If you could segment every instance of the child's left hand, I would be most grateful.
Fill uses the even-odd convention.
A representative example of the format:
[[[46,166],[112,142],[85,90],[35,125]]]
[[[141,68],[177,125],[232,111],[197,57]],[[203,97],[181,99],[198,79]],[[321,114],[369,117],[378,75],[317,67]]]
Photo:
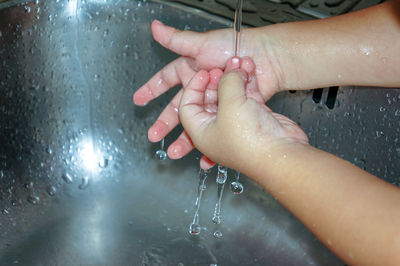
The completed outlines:
[[[257,158],[264,159],[265,154],[273,151],[274,147],[298,142],[303,143],[308,143],[307,137],[298,125],[286,117],[272,112],[264,103],[263,98],[258,89],[257,82],[254,76],[255,65],[250,58],[234,58],[229,60],[223,76],[221,70],[215,69],[209,72],[205,71],[199,71],[188,84],[185,88],[180,102],[179,113],[182,124],[193,142],[194,146],[210,159],[229,167],[245,173],[247,167],[255,167],[251,165],[257,162]],[[203,157],[200,163],[202,168],[208,168],[214,164]]]

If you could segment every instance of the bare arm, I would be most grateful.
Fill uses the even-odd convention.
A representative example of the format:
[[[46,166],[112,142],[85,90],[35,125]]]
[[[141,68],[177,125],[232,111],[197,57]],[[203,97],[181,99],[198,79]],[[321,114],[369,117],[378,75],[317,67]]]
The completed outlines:
[[[304,144],[291,144],[282,146],[269,152],[273,158],[269,158],[262,148],[258,154],[260,163],[248,170],[247,174],[254,178],[311,230],[324,244],[346,262],[352,265],[400,265],[400,189],[388,183],[333,155]]]
[[[400,1],[390,1],[380,5],[356,12],[326,19],[294,23],[280,24],[263,28],[266,45],[272,45],[276,62],[276,73],[280,73],[280,89],[307,89],[335,85],[365,85],[391,87],[400,86]]]
[[[204,96],[209,78],[206,71],[200,71],[190,82],[183,93],[179,114],[184,127],[198,149],[212,160],[242,172],[259,183],[310,229],[323,243],[347,263],[357,265],[400,265],[400,189],[335,156],[310,146],[304,133],[293,121],[268,109],[258,97],[252,96],[251,92],[257,89],[251,67],[247,69],[249,58],[237,62],[228,63],[227,70],[240,69],[235,72],[230,72],[224,75],[219,82],[218,93],[218,112],[211,112],[207,110]]]

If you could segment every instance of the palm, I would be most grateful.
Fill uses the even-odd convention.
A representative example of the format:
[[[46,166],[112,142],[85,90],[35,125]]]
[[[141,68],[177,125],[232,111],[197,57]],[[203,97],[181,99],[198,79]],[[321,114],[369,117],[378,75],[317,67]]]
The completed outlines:
[[[219,68],[224,69],[227,61],[230,58],[234,55],[233,48],[232,29],[224,29],[206,33],[207,37],[200,43],[198,45],[198,50],[188,56],[194,60],[194,64],[197,69],[201,69],[210,70],[214,68]],[[259,89],[263,96],[265,101],[269,99],[273,94],[277,92],[278,84],[278,80],[273,70],[270,60],[264,50],[265,46],[258,40],[259,34],[253,30],[248,30],[243,32],[241,43],[241,48],[238,56],[247,56],[253,59],[257,69],[255,76],[259,85]],[[174,51],[179,54],[179,50]]]

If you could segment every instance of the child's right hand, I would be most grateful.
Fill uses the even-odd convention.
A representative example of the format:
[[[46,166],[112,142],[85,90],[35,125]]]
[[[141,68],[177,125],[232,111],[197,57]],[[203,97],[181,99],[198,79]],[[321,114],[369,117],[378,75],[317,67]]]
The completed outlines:
[[[308,143],[307,137],[298,125],[286,117],[271,111],[264,103],[258,89],[257,82],[254,76],[255,65],[250,58],[234,58],[229,60],[224,74],[219,81],[218,94],[218,106],[216,112],[207,108],[204,95],[210,80],[210,74],[206,71],[199,71],[184,89],[179,109],[179,113],[182,124],[193,142],[194,146],[210,159],[229,167],[246,173],[246,169],[254,166],[274,151],[275,147],[295,143]],[[201,167],[206,169],[209,165],[202,159]]]

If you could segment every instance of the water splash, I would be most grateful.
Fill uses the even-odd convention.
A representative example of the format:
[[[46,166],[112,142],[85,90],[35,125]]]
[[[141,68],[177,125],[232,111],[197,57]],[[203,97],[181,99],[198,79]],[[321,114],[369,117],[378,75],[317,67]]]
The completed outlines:
[[[237,0],[234,19],[234,55],[235,57],[238,56],[240,47],[240,40],[241,30],[242,18],[242,14],[243,0]]]

